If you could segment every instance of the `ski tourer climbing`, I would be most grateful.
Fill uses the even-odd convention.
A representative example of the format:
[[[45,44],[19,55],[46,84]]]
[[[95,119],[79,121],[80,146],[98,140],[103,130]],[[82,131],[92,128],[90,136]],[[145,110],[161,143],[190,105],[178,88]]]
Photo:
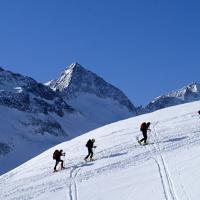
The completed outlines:
[[[86,162],[89,157],[91,162],[92,160],[93,162],[93,148],[96,148],[96,146],[94,146],[95,139],[89,139],[86,144],[86,146],[88,150],[88,154],[84,159]]]
[[[149,122],[145,123],[147,122],[143,122],[140,127],[140,131],[142,132],[143,136],[143,138],[137,142],[141,143],[139,144],[142,144],[142,141],[145,146],[147,143],[147,132],[152,130],[149,128],[151,123]]]
[[[61,163],[61,169],[65,169],[64,166],[64,162],[65,161],[61,160],[61,156],[65,156],[65,152],[64,154],[63,150],[55,150],[53,154],[53,159],[57,161],[56,162],[54,168],[54,172],[58,171],[57,170],[56,168],[59,163],[60,161]]]

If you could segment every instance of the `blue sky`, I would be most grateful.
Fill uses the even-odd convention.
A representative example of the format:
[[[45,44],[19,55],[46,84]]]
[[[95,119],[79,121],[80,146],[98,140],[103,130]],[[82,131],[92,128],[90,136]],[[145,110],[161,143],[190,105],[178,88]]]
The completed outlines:
[[[56,78],[63,69],[68,65],[76,61],[101,76],[106,80],[123,90],[135,105],[146,104],[155,97],[168,91],[176,89],[184,85],[194,81],[199,82],[200,66],[200,1],[171,0],[83,0],[10,0],[8,1],[0,0],[0,66],[15,72],[30,76],[39,81],[44,82]]]

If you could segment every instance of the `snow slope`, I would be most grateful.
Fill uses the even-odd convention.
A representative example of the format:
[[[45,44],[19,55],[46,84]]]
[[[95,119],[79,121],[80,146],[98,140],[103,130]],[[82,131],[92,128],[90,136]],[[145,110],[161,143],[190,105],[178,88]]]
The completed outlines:
[[[58,145],[48,150],[36,157],[4,175],[0,176],[0,199],[9,200],[35,199],[40,200],[52,199],[61,200],[127,200],[144,200],[148,199],[159,200],[199,200],[200,192],[199,188],[200,184],[200,119],[197,113],[200,107],[200,101],[185,104],[164,109],[154,112],[114,123],[100,128],[78,137],[72,140]],[[136,137],[140,135],[139,126],[142,121],[152,121],[152,131],[149,137],[150,144],[146,146],[140,146],[136,141]],[[66,170],[53,173],[54,162],[52,159],[52,154],[56,148],[63,149],[66,153],[65,162]],[[96,142],[97,148],[95,152],[96,161],[85,163],[83,159],[87,152],[85,144],[89,138],[96,138]]]
[[[0,129],[0,174],[7,172],[39,154],[53,146],[67,140],[82,134],[89,131],[88,130],[96,128],[99,125],[88,120],[83,116],[78,113],[66,114],[62,117],[59,117],[58,115],[50,113],[46,115],[42,113],[33,113],[23,112],[16,109],[0,106],[0,120],[1,124]],[[64,130],[66,134],[62,134],[62,130]],[[59,136],[58,134],[60,129],[61,130]]]

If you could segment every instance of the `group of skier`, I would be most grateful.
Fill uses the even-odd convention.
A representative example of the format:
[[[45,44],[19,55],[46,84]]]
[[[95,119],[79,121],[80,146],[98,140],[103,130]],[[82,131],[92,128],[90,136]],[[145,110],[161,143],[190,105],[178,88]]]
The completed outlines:
[[[150,125],[152,124],[149,122],[143,122],[140,127],[140,131],[142,132],[143,138],[139,140],[138,139],[138,143],[142,145],[146,145],[148,144],[147,142],[148,134],[147,136],[148,131],[151,132]],[[96,147],[95,145],[94,147],[95,139],[89,139],[86,144],[87,150],[88,148],[88,152],[87,156],[83,159],[87,162],[89,157],[90,161],[94,161],[93,156],[93,149],[97,148]],[[61,165],[61,169],[65,169],[64,165],[64,161],[62,159],[61,161],[61,156],[65,156],[65,152],[64,154],[63,150],[55,150],[54,154],[53,155],[53,159],[55,159],[56,163],[54,167],[54,171],[56,172],[57,170],[56,168],[60,161]],[[200,109],[198,112],[199,116],[200,114]]]
[[[143,136],[143,138],[137,142],[139,142],[139,144],[142,144],[143,141],[143,145],[146,145],[147,143],[147,132],[150,131],[151,131],[150,126],[151,123],[149,122],[144,122],[141,124],[140,131],[142,132]],[[53,158],[56,162],[54,168],[54,172],[57,172],[57,170],[56,168],[59,163],[61,163],[61,169],[65,169],[64,165],[64,161],[61,158],[61,156],[65,156],[65,152],[64,154],[62,149],[60,150],[55,150],[55,152],[53,154]],[[87,156],[83,159],[86,161],[88,161],[89,158],[89,161],[94,161],[93,156],[93,149],[97,148],[96,147],[95,145],[94,147],[95,139],[89,139],[86,144],[86,145],[88,152]]]
[[[57,172],[58,170],[56,168],[59,163],[61,163],[61,170],[66,168],[64,166],[64,162],[61,158],[61,156],[65,156],[65,154],[62,149],[60,150],[55,150],[53,154],[53,158],[56,162],[54,168],[54,172]],[[94,145],[95,139],[89,139],[86,144],[86,146],[88,150],[88,155],[84,158],[85,162],[86,160],[87,162],[89,157],[90,161],[94,161],[93,156],[93,149],[97,147],[95,146]]]

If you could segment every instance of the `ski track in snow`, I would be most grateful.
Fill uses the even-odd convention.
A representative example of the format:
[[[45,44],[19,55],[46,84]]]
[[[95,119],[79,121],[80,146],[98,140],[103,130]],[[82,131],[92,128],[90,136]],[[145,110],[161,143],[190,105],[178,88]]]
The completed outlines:
[[[170,199],[174,200],[178,200],[179,199],[175,190],[174,184],[171,176],[170,173],[168,166],[161,152],[161,150],[158,141],[158,137],[156,127],[158,123],[157,121],[153,126],[153,127],[155,134],[155,138],[156,143],[154,144],[153,145],[157,152],[156,158],[153,158],[157,164],[159,169],[159,173],[161,178],[162,183],[165,196],[166,200],[170,200]],[[185,189],[184,185],[183,185],[180,180],[180,187],[182,191],[183,196],[184,194],[184,199],[191,200]],[[178,171],[177,168],[176,170]]]
[[[72,167],[71,171],[70,172],[70,176],[71,182],[69,186],[69,199],[72,200],[78,200],[78,187],[76,182],[76,178],[81,168],[79,167],[82,167],[77,165],[76,167]]]
[[[159,172],[160,175],[163,188],[165,197],[166,200],[178,200],[177,195],[175,191],[173,182],[168,168],[167,164],[162,155],[159,145],[159,144],[154,143],[153,146],[155,148],[156,152],[157,153],[155,157],[152,157],[154,161],[155,161],[158,166]],[[157,134],[156,127],[158,123],[157,121],[153,126],[153,127],[155,134],[155,142],[157,142]]]

